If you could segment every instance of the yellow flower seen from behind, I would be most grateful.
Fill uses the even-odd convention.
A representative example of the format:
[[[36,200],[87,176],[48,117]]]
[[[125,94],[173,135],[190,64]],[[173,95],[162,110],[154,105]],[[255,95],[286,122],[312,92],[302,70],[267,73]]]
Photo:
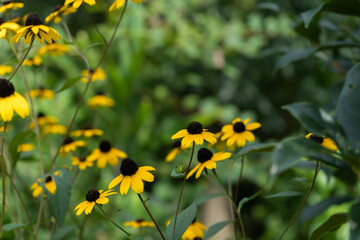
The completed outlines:
[[[155,224],[152,222],[146,221],[143,219],[139,219],[135,221],[130,221],[124,222],[124,226],[128,226],[133,228],[148,227],[155,227]]]
[[[114,100],[104,95],[100,92],[98,92],[97,95],[94,96],[88,100],[87,104],[88,106],[97,109],[95,108],[102,107],[110,107],[114,106],[115,103]]]

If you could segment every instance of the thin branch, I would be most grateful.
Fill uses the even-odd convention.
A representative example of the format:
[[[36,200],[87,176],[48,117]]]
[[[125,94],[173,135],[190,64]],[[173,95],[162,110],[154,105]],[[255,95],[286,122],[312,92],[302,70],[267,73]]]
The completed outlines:
[[[6,189],[5,174],[6,168],[5,170],[4,153],[4,149],[5,139],[7,123],[6,121],[4,124],[4,129],[1,146],[0,163],[1,165],[2,181],[3,194],[2,199],[2,210],[0,222],[0,233],[2,228],[2,227],[4,219],[5,208],[6,200]]]
[[[22,59],[19,63],[18,65],[11,75],[8,79],[10,81],[14,75],[15,75],[18,70],[22,65],[28,54],[29,53],[34,41],[34,40],[33,38],[25,54]]]
[[[82,5],[84,10],[89,19],[99,35],[100,35],[103,40],[105,44],[106,46],[107,44],[107,42],[104,36],[99,30],[96,23],[95,22],[87,10],[87,9],[83,3]]]
[[[129,233],[121,227],[115,222],[113,221],[111,217],[107,215],[100,205],[97,202],[96,204],[105,217],[119,229],[123,232],[130,237],[131,237],[130,233]]]

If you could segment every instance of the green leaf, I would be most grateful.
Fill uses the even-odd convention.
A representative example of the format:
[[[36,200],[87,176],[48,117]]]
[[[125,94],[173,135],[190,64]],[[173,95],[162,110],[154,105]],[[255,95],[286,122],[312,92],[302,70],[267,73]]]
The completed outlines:
[[[97,46],[105,46],[105,43],[103,42],[98,42],[94,43],[82,50],[82,52],[83,54],[90,49]]]
[[[263,192],[263,189],[260,190],[254,194],[249,197],[245,197],[242,199],[241,200],[238,205],[238,208],[237,209],[239,213],[241,212],[241,208],[242,208],[244,204],[254,199],[258,196]]]
[[[359,17],[360,15],[360,2],[357,0],[348,0],[344,1],[340,0],[328,0],[324,5],[323,10],[337,13],[342,14],[355,16]]]
[[[295,191],[284,191],[286,192],[281,192],[276,194],[265,196],[265,198],[271,198],[284,197],[288,197],[299,196],[304,194],[303,192]]]
[[[226,226],[234,221],[222,221],[224,222],[220,222],[215,224],[210,227],[204,236],[203,240],[209,239],[209,238],[213,236]]]
[[[348,221],[348,217],[347,213],[338,213],[333,215],[330,218],[317,228],[314,230],[309,239],[310,240],[317,240],[321,238],[328,233],[336,230]]]
[[[71,87],[78,81],[83,77],[74,77],[76,78],[72,78],[66,81],[64,85],[63,84],[62,88],[55,92],[58,93],[59,93]]]
[[[316,52],[317,48],[314,47],[314,48],[305,49],[291,50],[281,57],[280,57],[276,63],[275,67],[275,71],[276,70],[280,69],[293,62],[302,60],[307,58]]]
[[[18,134],[13,137],[9,144],[9,151],[12,157],[13,161],[13,165],[15,168],[18,159],[20,158],[20,152],[17,151],[18,145],[23,143],[28,140],[35,137],[35,133],[32,131],[26,131]]]
[[[280,10],[280,8],[278,4],[267,2],[263,2],[265,3],[260,3],[256,5],[256,9],[261,10],[270,10],[275,12],[279,12]]]
[[[20,223],[7,223],[9,224],[4,224],[2,227],[1,233],[2,232],[7,232],[12,231],[16,229],[23,228],[27,228],[28,226],[28,225]]]
[[[61,228],[54,233],[51,239],[52,240],[59,240],[63,239],[69,234],[75,230],[76,230],[76,227],[74,226],[65,226]]]
[[[256,144],[246,145],[237,153],[236,153],[235,157],[236,157],[250,153],[265,152],[271,152],[275,146],[275,143],[265,143],[261,144]]]
[[[301,15],[303,19],[305,27],[306,28],[308,28],[313,18],[322,10],[323,6],[323,4],[322,3],[319,7],[312,9],[309,10],[305,12],[301,13]]]
[[[197,205],[203,204],[204,203],[214,198],[221,197],[219,196],[224,196],[224,193],[212,193],[214,194],[203,195],[196,199]]]
[[[178,213],[177,219],[175,235],[175,240],[179,240],[183,234],[187,229],[190,225],[196,216],[197,212],[197,203],[195,200],[191,205],[179,214]],[[174,220],[173,218],[171,222],[169,225],[166,230],[166,239],[168,240],[172,240],[174,225]]]
[[[360,239],[360,202],[358,202],[353,205],[352,206],[349,213],[349,217],[350,233],[350,240],[356,240]]]
[[[66,214],[68,210],[71,191],[71,176],[69,172],[65,169],[60,169],[60,174],[56,176],[53,173],[52,176],[54,179],[57,189],[55,194],[52,194],[48,192],[46,188],[45,189],[48,201],[50,205],[50,210],[52,214],[55,218],[59,226],[62,227]]]

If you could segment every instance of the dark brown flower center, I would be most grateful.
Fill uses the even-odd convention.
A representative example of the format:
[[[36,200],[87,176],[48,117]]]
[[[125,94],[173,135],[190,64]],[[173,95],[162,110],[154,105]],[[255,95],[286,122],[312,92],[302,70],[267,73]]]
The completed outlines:
[[[110,151],[112,147],[109,141],[103,140],[102,140],[99,145],[99,148],[101,152],[105,153]]]
[[[74,140],[70,137],[68,137],[64,139],[62,145],[66,145],[72,143],[73,141]]]
[[[174,141],[172,144],[172,148],[176,149],[174,148],[180,148],[181,144],[181,141],[177,140],[178,141]]]
[[[26,19],[25,26],[30,26],[43,25],[43,22],[40,16],[36,13],[30,13],[27,17]]]
[[[136,221],[137,223],[141,223],[145,221],[144,219],[137,219]]]
[[[98,190],[89,190],[86,194],[86,200],[89,202],[95,202],[100,196],[100,194]]]
[[[320,136],[313,134],[311,134],[309,138],[310,139],[320,144],[324,141],[324,138]]]
[[[4,0],[3,3],[3,5],[5,5],[9,4],[13,2],[12,0]]]
[[[3,18],[0,18],[0,25],[6,22],[5,21]]]
[[[79,161],[81,162],[85,162],[86,160],[86,158],[84,157],[79,157]]]
[[[201,123],[195,121],[190,123],[189,122],[187,129],[188,133],[191,134],[201,134],[203,132],[203,128]]]
[[[37,116],[37,118],[40,118],[45,116],[45,114],[41,112],[39,112]]]
[[[85,126],[81,129],[85,130],[89,130],[93,128],[92,127],[88,125],[86,126]]]
[[[48,182],[52,181],[52,177],[51,176],[47,176],[45,179],[45,183],[49,183]]]
[[[199,150],[197,156],[199,162],[202,163],[207,161],[211,159],[213,155],[213,153],[211,151],[206,148],[202,148],[200,149]]]
[[[14,95],[15,90],[14,86],[11,82],[6,79],[4,79],[0,78],[0,96],[1,98],[5,98],[11,96],[13,93]]]
[[[245,131],[246,129],[246,128],[243,122],[235,122],[237,123],[233,124],[233,129],[236,133],[240,133]]]
[[[58,5],[54,7],[53,12],[55,12],[61,9],[62,5]]]
[[[102,91],[98,91],[97,90],[96,95],[104,95],[104,92]]]
[[[130,176],[134,175],[137,171],[139,167],[138,166],[134,161],[128,158],[124,158],[126,159],[123,159],[120,167],[120,172],[125,176]]]

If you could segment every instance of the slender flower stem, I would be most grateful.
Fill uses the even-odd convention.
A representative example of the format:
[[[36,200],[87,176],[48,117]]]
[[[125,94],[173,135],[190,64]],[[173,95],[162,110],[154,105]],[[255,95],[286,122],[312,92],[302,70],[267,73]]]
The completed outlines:
[[[316,161],[316,164],[314,176],[308,191],[305,197],[300,205],[298,209],[283,232],[281,235],[278,239],[279,240],[283,239],[282,238],[288,230],[298,215],[302,209],[310,194],[312,190],[315,183],[315,181],[319,172],[321,168],[322,163],[318,161]]]
[[[19,63],[18,65],[11,75],[8,79],[10,81],[14,75],[15,75],[18,70],[22,65],[28,54],[29,53],[34,41],[34,40],[33,38],[25,54],[22,59]]]
[[[190,168],[193,158],[195,146],[195,142],[193,142],[192,150],[189,163],[186,170],[184,175],[184,179],[181,187],[180,194],[178,199],[176,211],[175,216],[174,222],[173,233],[172,239],[174,240],[175,238],[175,234],[177,218],[180,206],[181,199],[184,187],[186,181],[186,177],[190,169]]]
[[[2,178],[2,186],[3,190],[2,203],[2,210],[0,222],[0,233],[2,228],[2,227],[4,219],[5,208],[6,200],[5,195],[6,197],[6,191],[5,172],[6,168],[5,170],[4,153],[4,149],[5,139],[7,123],[6,121],[4,124],[3,137],[2,136],[1,150],[0,159]]]
[[[91,16],[87,10],[87,9],[83,3],[82,5],[84,10],[89,19],[99,35],[100,35],[103,40],[105,44],[106,46],[107,44],[107,42],[104,36],[99,30],[96,24]]]
[[[245,162],[245,160],[244,156],[242,156],[241,161],[240,172],[237,183],[235,189],[234,200],[236,201],[240,199],[238,199],[238,195],[240,184],[242,179],[243,173]]]
[[[38,239],[37,238],[37,233],[38,233],[41,221],[43,209],[44,207],[44,203],[45,201],[43,196],[41,193],[41,198],[40,203],[38,216],[37,217],[37,221],[33,236],[34,236],[34,240]]]
[[[227,196],[230,200],[236,214],[240,225],[243,239],[246,240],[246,235],[243,222],[240,214],[237,208],[236,204],[234,200],[229,193],[227,189],[218,176],[215,170],[216,169],[212,169],[212,171],[214,175],[218,182],[222,187]]]
[[[139,198],[147,212],[150,217],[155,225],[163,240],[165,240],[165,238],[157,223],[151,213],[147,207],[145,202],[141,196],[140,194],[137,194]]]
[[[111,217],[106,214],[106,213],[98,203],[96,203],[96,204],[100,210],[108,220],[112,223],[119,229],[123,232],[130,237],[131,237],[131,234],[129,233],[121,227],[114,221],[113,221]]]

